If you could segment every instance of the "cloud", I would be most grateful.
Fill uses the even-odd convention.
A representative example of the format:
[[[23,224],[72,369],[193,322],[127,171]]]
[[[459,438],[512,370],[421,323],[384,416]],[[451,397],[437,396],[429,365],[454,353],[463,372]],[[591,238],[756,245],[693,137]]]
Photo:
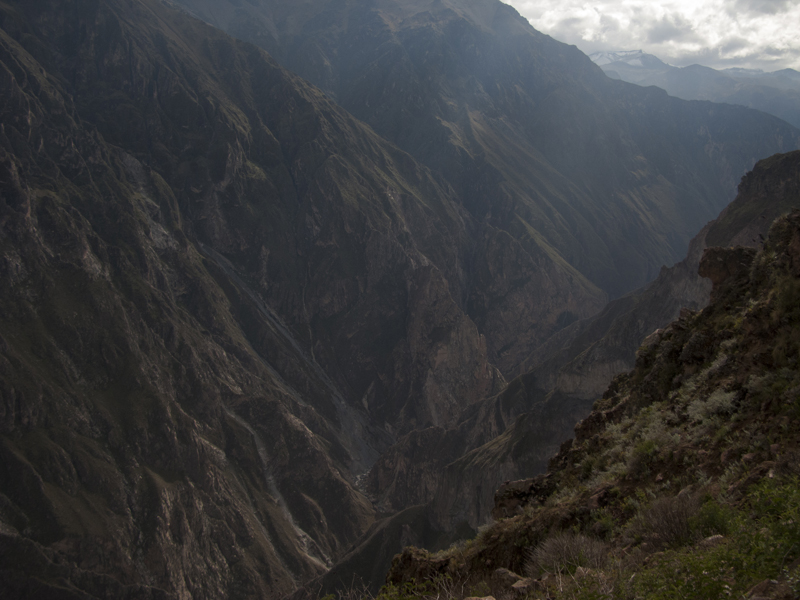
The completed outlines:
[[[750,13],[758,13],[774,15],[781,14],[787,12],[791,6],[789,0],[736,0],[734,5],[736,9]]]
[[[713,67],[736,66],[772,70],[789,67],[800,70],[800,27],[786,26],[790,23],[800,23],[800,3],[796,0],[669,0],[659,3],[642,0],[562,0],[558,4],[548,0],[504,0],[510,3],[539,30],[567,43],[576,45],[586,53],[602,50],[643,50],[673,64],[684,65],[690,61]]]
[[[600,15],[600,30],[602,33],[603,37],[614,36],[622,29],[622,25],[619,19],[613,16],[607,15]]]
[[[719,48],[721,55],[726,55],[747,48],[749,43],[746,39],[736,36],[725,39],[720,45]]]
[[[678,15],[672,15],[663,17],[647,28],[647,41],[652,44],[659,44],[668,41],[679,41],[694,38],[694,29],[691,22]]]

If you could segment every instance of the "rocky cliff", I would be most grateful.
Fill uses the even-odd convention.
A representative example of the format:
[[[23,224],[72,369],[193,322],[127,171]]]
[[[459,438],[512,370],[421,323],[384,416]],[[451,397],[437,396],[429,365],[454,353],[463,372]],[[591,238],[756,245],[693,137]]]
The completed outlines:
[[[16,2],[0,4],[2,86],[0,259],[0,384],[3,460],[0,469],[0,519],[4,560],[0,586],[10,597],[63,593],[70,597],[277,597],[327,569],[374,521],[374,509],[354,482],[403,428],[452,422],[459,409],[502,386],[502,378],[488,362],[485,342],[457,300],[469,220],[444,183],[257,50],[155,1],[98,3]]]

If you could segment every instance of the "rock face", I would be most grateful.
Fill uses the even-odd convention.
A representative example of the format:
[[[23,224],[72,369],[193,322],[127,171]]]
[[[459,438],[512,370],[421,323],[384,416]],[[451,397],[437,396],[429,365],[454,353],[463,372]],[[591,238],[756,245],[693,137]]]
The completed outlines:
[[[77,596],[163,598],[278,597],[329,568],[374,522],[374,509],[354,482],[399,432],[418,426],[451,424],[461,408],[502,387],[503,379],[488,362],[485,342],[459,303],[469,221],[447,185],[257,50],[154,1],[101,3],[19,2],[0,6],[1,112],[0,155],[0,541],[5,559],[0,570],[0,589],[9,598],[62,592]]]
[[[600,311],[607,295],[614,299],[652,280],[662,267],[684,257],[689,240],[733,198],[739,178],[761,157],[798,148],[798,131],[779,120],[736,107],[683,102],[655,89],[645,89],[608,79],[585,55],[534,30],[514,9],[496,0],[353,1],[309,0],[304,2],[177,0],[179,5],[236,36],[266,48],[282,64],[317,85],[344,108],[448,180],[466,209],[479,223],[474,267],[468,268],[463,290],[468,312],[485,338],[490,359],[508,379],[514,376],[521,361],[561,327]]]
[[[504,481],[543,471],[550,456],[589,409],[592,403],[546,394],[532,375],[514,379],[502,393],[472,406],[457,426],[449,429],[431,428],[409,434],[382,455],[370,471],[366,489],[384,511],[399,510],[408,505],[429,503],[431,521],[438,530],[450,531],[467,526],[474,530],[486,521],[492,507],[494,490]]]

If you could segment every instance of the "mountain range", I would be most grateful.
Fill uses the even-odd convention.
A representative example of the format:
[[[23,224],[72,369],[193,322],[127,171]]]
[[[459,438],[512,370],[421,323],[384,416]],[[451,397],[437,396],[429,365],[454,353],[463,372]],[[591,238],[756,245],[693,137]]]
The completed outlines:
[[[738,107],[680,101],[659,91],[609,80],[586,56],[533,30],[513,9],[495,1],[449,2],[166,3],[156,0],[3,1],[0,5],[0,542],[0,590],[9,597],[120,598],[270,598],[286,596],[377,542],[390,557],[404,539],[442,546],[472,530],[488,513],[497,475],[539,472],[592,401],[543,388],[528,359],[541,344],[648,280],[684,253],[691,236],[730,201],[739,178],[761,157],[799,147],[800,131],[774,117]],[[509,443],[520,450],[503,464]]]
[[[718,70],[696,64],[684,67],[676,67],[665,63],[656,57],[640,51],[601,52],[593,53],[590,57],[610,77],[643,86],[656,86],[665,90],[672,96],[688,100],[703,100],[747,106],[776,116],[800,128],[800,72],[789,68],[771,72],[752,69],[731,68]]]

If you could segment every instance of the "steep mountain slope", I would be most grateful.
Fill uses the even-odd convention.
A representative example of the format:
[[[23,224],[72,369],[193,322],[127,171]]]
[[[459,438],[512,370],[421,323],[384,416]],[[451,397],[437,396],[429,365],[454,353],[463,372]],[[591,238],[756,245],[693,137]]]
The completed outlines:
[[[505,482],[545,472],[549,459],[572,433],[574,423],[588,415],[595,399],[602,395],[613,377],[634,367],[636,352],[646,337],[669,322],[708,305],[711,282],[696,272],[709,239],[720,245],[741,244],[759,248],[773,219],[800,206],[800,151],[761,160],[742,180],[736,200],[692,242],[690,255],[672,268],[664,268],[656,281],[637,292],[613,302],[595,318],[570,326],[537,351],[544,359],[531,370],[511,381],[503,393],[473,405],[454,428],[430,428],[408,434],[378,459],[367,480],[367,490],[383,511],[398,510],[415,503],[426,504],[427,519],[406,523],[404,537],[412,545],[437,549],[443,531],[476,530],[489,520],[494,504],[494,491]],[[374,584],[376,532],[370,541],[351,553],[348,564],[355,574]],[[334,590],[344,581],[337,569],[322,579],[323,589]],[[388,551],[382,562],[388,568]]]
[[[740,69],[717,70],[699,65],[693,65],[681,68],[668,65],[652,55],[639,51],[629,51],[616,53],[603,52],[589,55],[610,77],[644,86],[657,86],[667,91],[670,95],[687,100],[705,100],[739,105],[763,111],[781,118],[796,127],[800,127],[800,73],[791,69],[786,69],[772,73]]]
[[[514,379],[499,396],[474,404],[456,427],[411,432],[380,458],[370,473],[368,489],[384,506],[403,507],[436,499],[438,521],[444,528],[465,519],[473,528],[485,521],[491,511],[493,490],[504,480],[520,478],[523,474],[543,471],[549,456],[570,433],[572,424],[586,415],[594,399],[601,395],[613,376],[633,368],[637,349],[648,335],[678,317],[684,309],[698,310],[708,303],[711,283],[696,272],[703,252],[708,245],[745,245],[759,248],[773,219],[800,206],[800,150],[762,160],[742,180],[737,198],[693,240],[688,257],[671,268],[664,268],[657,279],[644,288],[610,303],[598,316],[570,325],[541,346],[519,368],[524,374]]]
[[[543,388],[573,397],[588,399],[601,394],[609,380],[617,374],[633,368],[636,351],[646,336],[678,317],[682,308],[696,310],[707,305],[711,283],[696,273],[704,250],[708,246],[743,246],[760,248],[774,218],[800,207],[800,153],[796,151],[762,160],[742,179],[736,199],[713,221],[704,227],[691,243],[687,257],[672,267],[663,269],[655,281],[641,289],[612,302],[599,314],[564,329],[536,350],[519,368],[536,376]]]
[[[472,215],[485,225],[475,255],[484,265],[470,270],[464,290],[469,313],[486,338],[490,358],[506,376],[540,343],[564,325],[598,311],[604,302],[599,289],[615,298],[642,285],[685,254],[689,239],[732,199],[738,179],[761,157],[798,148],[798,131],[776,120],[737,108],[680,102],[656,90],[645,90],[609,80],[582,53],[537,32],[510,7],[496,0],[339,1],[309,0],[304,2],[179,0],[179,4],[213,24],[269,50],[278,61],[320,87],[339,104],[426,165],[443,174]],[[513,268],[514,277],[502,277]]]
[[[336,428],[334,395],[297,354],[278,345],[286,342],[252,302],[230,291],[220,269],[185,238],[177,199],[161,177],[84,125],[63,85],[4,31],[2,35],[3,95],[2,175],[2,325],[1,334],[2,456],[0,478],[3,561],[0,588],[6,597],[193,597],[247,596],[276,594],[325,569],[325,562],[372,521],[372,507],[344,478],[354,457]],[[307,394],[300,395],[255,352],[232,315],[249,312],[253,331],[275,344],[274,356],[285,361],[283,372],[308,374]],[[340,499],[324,503],[318,488],[339,490]],[[18,19],[5,4],[4,22]]]
[[[455,599],[481,589],[481,595],[564,598],[587,597],[630,598],[795,598],[800,571],[798,462],[800,438],[793,424],[800,409],[800,211],[776,221],[761,252],[750,248],[709,248],[700,264],[701,273],[713,280],[712,303],[701,312],[689,312],[650,339],[639,353],[634,371],[616,378],[588,418],[577,425],[574,436],[551,461],[548,473],[532,480],[513,482],[501,488],[496,495],[495,523],[474,540],[435,555],[411,548],[396,558],[387,580],[394,585],[412,581],[425,583],[403,597],[431,597],[435,589],[456,589]],[[401,596],[390,586],[383,597],[387,600]]]
[[[462,408],[503,386],[502,378],[488,362],[485,343],[459,303],[471,225],[447,185],[258,50],[152,0],[63,3],[0,2],[0,187],[0,423],[0,498],[1,590],[11,598],[43,594],[71,597],[277,597],[325,570],[374,522],[374,509],[353,482],[404,429],[453,422]]]
[[[191,235],[230,259],[248,283],[279,314],[299,343],[330,374],[347,398],[355,398],[379,413],[380,422],[403,423],[400,413],[410,397],[423,404],[407,408],[405,421],[434,422],[451,418],[446,402],[467,403],[491,390],[496,376],[486,364],[479,337],[456,303],[463,272],[467,223],[446,186],[440,185],[406,155],[392,148],[298,80],[287,77],[253,48],[243,47],[237,55],[224,37],[185,18],[186,39],[170,40],[167,24],[141,24],[142,15],[119,13],[120,24],[97,24],[97,31],[126,26],[123,33],[139,36],[129,56],[120,43],[105,49],[103,38],[63,50],[53,67],[70,74],[78,109],[109,140],[157,168],[177,194]],[[43,35],[69,40],[55,25]],[[442,401],[438,407],[424,400],[435,396]]]

